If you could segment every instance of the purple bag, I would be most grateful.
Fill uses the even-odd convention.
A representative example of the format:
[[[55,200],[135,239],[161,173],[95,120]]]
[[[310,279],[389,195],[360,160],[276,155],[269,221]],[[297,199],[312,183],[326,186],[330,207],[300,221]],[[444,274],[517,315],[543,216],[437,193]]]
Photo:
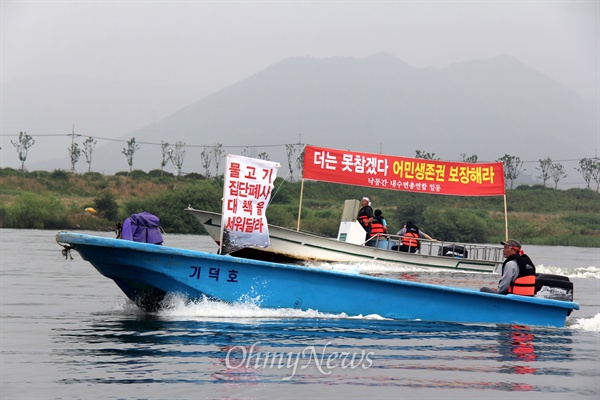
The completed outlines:
[[[127,218],[123,224],[121,238],[127,240],[161,245],[164,242],[159,227],[160,219],[154,215],[147,212],[141,212],[143,213],[134,214]]]

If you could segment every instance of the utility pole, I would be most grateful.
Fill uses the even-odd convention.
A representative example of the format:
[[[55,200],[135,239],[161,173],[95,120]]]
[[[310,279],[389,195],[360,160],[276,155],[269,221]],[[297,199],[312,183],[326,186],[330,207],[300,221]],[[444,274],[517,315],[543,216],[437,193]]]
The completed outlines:
[[[74,139],[75,135],[74,130],[74,123],[72,126],[72,132],[71,137],[72,135],[72,139],[71,152],[74,146]],[[73,162],[71,162],[71,174],[74,174],[75,172],[75,166]]]

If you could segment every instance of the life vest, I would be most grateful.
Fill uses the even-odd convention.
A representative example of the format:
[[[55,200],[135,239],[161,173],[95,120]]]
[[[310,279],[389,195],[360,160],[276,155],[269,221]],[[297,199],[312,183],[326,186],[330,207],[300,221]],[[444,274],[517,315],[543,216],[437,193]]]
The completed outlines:
[[[376,235],[385,233],[385,228],[383,224],[381,219],[378,217],[374,217],[373,222],[372,220],[371,226],[370,237],[376,236]]]
[[[419,234],[420,233],[412,231],[408,231],[402,236],[401,240],[402,244],[409,247],[414,247],[418,248],[420,247]]]
[[[370,226],[369,219],[373,216],[373,212],[371,207],[370,206],[366,206],[362,208],[359,211],[357,219],[360,224],[367,230]],[[367,210],[370,210],[370,213],[367,212]]]
[[[514,259],[517,263],[519,267],[519,276],[510,285],[508,289],[508,293],[526,296],[534,296],[535,294],[536,271],[533,263],[527,255],[523,254],[524,255],[518,255],[512,256],[506,259],[503,264],[503,270],[507,262]]]

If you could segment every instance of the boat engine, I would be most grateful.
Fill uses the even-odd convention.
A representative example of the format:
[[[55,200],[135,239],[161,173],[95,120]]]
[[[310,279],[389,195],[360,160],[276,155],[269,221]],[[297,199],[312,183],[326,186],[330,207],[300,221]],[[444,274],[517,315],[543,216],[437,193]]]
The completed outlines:
[[[440,256],[452,257],[457,258],[467,258],[468,256],[468,250],[466,250],[464,246],[454,245],[447,245],[439,249],[438,254]]]
[[[560,275],[544,274],[536,274],[535,296],[549,299],[565,301],[573,301],[573,282],[570,281],[568,277]]]

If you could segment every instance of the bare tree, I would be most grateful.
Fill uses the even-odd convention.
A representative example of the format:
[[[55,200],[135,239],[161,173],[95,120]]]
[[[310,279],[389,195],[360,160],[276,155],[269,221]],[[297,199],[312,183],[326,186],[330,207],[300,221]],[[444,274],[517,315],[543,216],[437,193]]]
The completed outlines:
[[[477,163],[478,159],[478,156],[476,155],[466,156],[466,153],[461,153],[461,158],[463,162],[473,163]]]
[[[517,179],[521,172],[526,171],[523,168],[523,163],[519,157],[506,154],[504,156],[496,160],[503,162],[503,166],[505,178],[509,184],[509,188],[512,189],[514,181]]]
[[[218,143],[213,147],[213,153],[215,165],[216,172],[216,176],[220,175],[219,174],[219,169],[222,157],[224,153],[223,149],[222,148],[222,144]]]
[[[258,154],[258,158],[262,160],[269,160],[269,156],[268,155],[266,152],[262,152]]]
[[[304,161],[306,146],[308,146],[308,144],[306,145],[298,144],[298,146],[302,146],[302,150],[301,150],[299,155],[297,159],[296,160],[296,165],[298,168],[300,172],[300,175],[303,176],[303,171]]]
[[[590,183],[594,175],[595,164],[595,160],[591,158],[584,158],[579,161],[579,168],[574,168],[583,175],[584,180],[586,183],[588,189],[591,189]]]
[[[294,171],[294,167],[297,166],[297,159],[294,159],[294,156],[297,150],[297,144],[286,144],[286,152],[287,156],[288,166],[290,177],[290,182],[294,182],[294,177],[293,175]]]
[[[35,141],[30,135],[25,132],[20,132],[18,140],[16,142],[11,140],[11,142],[17,150],[19,157],[20,162],[21,160],[21,166],[20,171],[25,173],[26,169],[25,166],[25,162],[27,158],[28,150],[35,142]]]
[[[127,148],[123,148],[122,152],[126,157],[127,162],[129,166],[129,171],[131,174],[133,167],[133,158],[135,153],[139,148],[139,147],[136,143],[135,137],[132,137],[127,143]]]
[[[574,168],[582,174],[585,181],[588,189],[591,189],[591,182],[593,181],[596,185],[596,192],[600,191],[600,158],[584,158],[579,161],[580,168]]]
[[[184,142],[178,141],[175,145],[175,149],[172,153],[171,157],[172,161],[175,166],[177,170],[177,176],[180,176],[182,168],[186,153],[186,148],[185,150],[186,143]]]
[[[93,155],[94,148],[97,142],[97,141],[92,138],[93,137],[88,137],[83,143],[83,153],[85,157],[88,164],[88,172],[91,172],[92,155]]]
[[[439,158],[435,158],[435,153],[431,153],[425,152],[421,150],[416,150],[415,153],[415,158],[418,158],[432,160],[439,160]]]
[[[252,158],[254,153],[255,149],[253,146],[251,150],[251,147],[249,146],[245,146],[242,150],[242,156]]]
[[[600,193],[600,159],[596,158],[594,160],[594,164],[592,176],[592,180],[596,183],[596,191]]]
[[[600,190],[600,158],[595,157],[596,158],[588,159],[587,158],[586,165],[587,170],[588,168],[589,182],[595,182],[596,186],[596,191],[599,192]],[[588,182],[588,187],[591,188],[591,184]]]
[[[164,168],[171,159],[172,161],[172,150],[169,146],[169,144],[170,143],[161,141],[162,156],[161,167],[161,176],[163,176],[163,172]]]
[[[563,165],[558,163],[553,163],[550,167],[549,175],[551,177],[555,184],[554,189],[557,189],[558,183],[562,178],[566,178],[567,176],[565,169]]]
[[[75,142],[74,141],[68,149],[69,155],[71,162],[71,174],[75,174],[75,166],[81,155],[81,149],[79,148],[79,144]]]
[[[552,165],[553,165],[552,161],[550,157],[547,157],[547,158],[539,160],[539,169],[537,166],[536,169],[541,171],[541,173],[538,177],[542,180],[544,188],[545,186],[546,188],[546,183],[551,177]]]
[[[204,146],[204,147],[200,155],[201,157],[202,165],[205,170],[205,175],[206,179],[210,179],[211,175],[210,166],[211,166],[212,158],[212,151],[207,147],[209,146]]]

